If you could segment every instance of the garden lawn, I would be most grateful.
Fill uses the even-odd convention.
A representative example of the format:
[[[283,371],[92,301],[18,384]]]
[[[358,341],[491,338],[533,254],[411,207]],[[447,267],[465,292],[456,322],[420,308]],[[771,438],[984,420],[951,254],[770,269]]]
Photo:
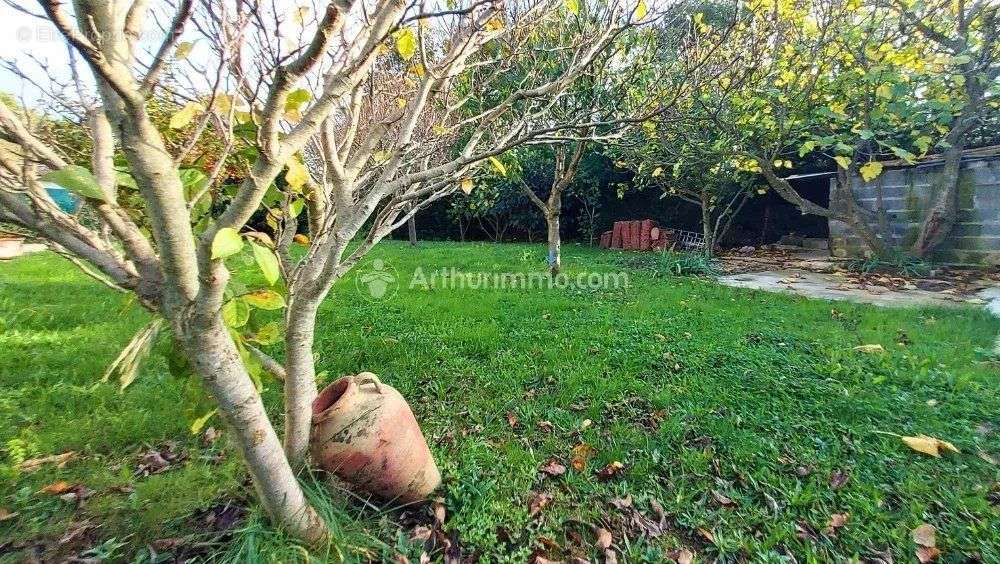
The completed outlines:
[[[442,470],[446,533],[465,555],[477,554],[485,561],[527,561],[531,556],[604,558],[595,543],[604,528],[619,561],[658,561],[685,548],[698,558],[827,561],[891,553],[897,562],[915,559],[911,529],[928,522],[944,560],[1000,562],[999,467],[1000,452],[1000,389],[997,365],[978,361],[975,347],[989,347],[1000,325],[980,309],[884,309],[723,287],[704,279],[666,276],[630,265],[617,253],[566,245],[563,260],[568,274],[627,270],[630,288],[486,290],[410,287],[411,274],[420,267],[425,278],[440,268],[490,272],[541,272],[544,250],[540,245],[422,243],[417,249],[390,241],[381,245],[359,266],[363,274],[380,258],[399,276],[383,301],[370,301],[356,271],[338,284],[320,314],[316,348],[324,380],[369,369],[407,396]],[[190,381],[170,376],[162,356],[155,355],[123,394],[115,382],[100,383],[104,369],[148,317],[126,297],[97,284],[54,255],[40,254],[0,265],[0,560],[78,554],[126,561],[194,551],[234,560],[284,560],[304,554],[263,523],[232,445],[190,434],[189,426],[204,410]],[[416,562],[424,542],[410,537],[416,524],[431,525],[430,510],[378,508],[336,492],[319,500],[337,513],[340,543],[328,556],[350,560],[392,558],[398,551]],[[962,452],[935,458],[911,450],[898,437],[920,434],[951,441]],[[71,451],[78,454],[62,468],[50,463],[33,472],[18,470],[22,460]],[[266,401],[280,423],[280,384],[264,381]],[[538,471],[553,460],[568,469],[556,477]],[[878,343],[887,352],[869,354],[853,348]],[[847,524],[829,528],[834,513]]]

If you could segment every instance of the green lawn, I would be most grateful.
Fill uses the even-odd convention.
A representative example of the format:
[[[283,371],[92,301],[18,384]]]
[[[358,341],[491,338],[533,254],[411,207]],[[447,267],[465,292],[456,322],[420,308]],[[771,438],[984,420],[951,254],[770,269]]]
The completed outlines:
[[[525,561],[534,553],[551,559],[600,558],[591,526],[609,530],[619,561],[659,561],[672,550],[687,546],[701,560],[834,561],[889,551],[899,563],[915,559],[910,530],[925,521],[937,528],[937,543],[946,561],[1000,561],[1000,470],[978,454],[1000,455],[1000,431],[984,432],[1000,422],[1000,382],[996,366],[977,361],[975,347],[989,347],[1000,325],[981,310],[886,309],[726,288],[701,279],[655,276],[650,271],[629,269],[630,289],[430,290],[408,287],[414,268],[499,272],[543,270],[542,246],[427,243],[415,250],[393,242],[381,245],[361,266],[381,257],[401,275],[398,293],[379,303],[362,299],[353,276],[340,282],[319,317],[319,367],[331,376],[371,369],[408,397],[443,472],[447,534],[483,561]],[[96,284],[51,254],[0,264],[0,508],[18,515],[0,521],[0,561],[83,551],[123,561],[149,556],[148,542],[168,553],[206,542],[199,550],[232,559],[282,560],[301,554],[265,527],[250,499],[245,474],[224,438],[207,445],[187,429],[199,412],[187,383],[169,376],[162,358],[154,357],[126,393],[99,381],[105,367],[148,317],[125,297]],[[417,561],[423,541],[410,539],[411,528],[430,511],[396,511],[349,500],[338,524],[344,528],[339,554],[349,560],[392,557],[397,550]],[[569,245],[563,260],[568,273],[621,270],[620,255]],[[929,434],[952,442],[963,452],[937,459],[914,452],[892,434]],[[216,538],[205,514],[229,502],[252,507],[229,537]],[[147,476],[137,472],[142,454],[169,441],[182,456],[164,472]],[[20,460],[68,451],[81,455],[61,469],[50,464],[31,474],[16,471]],[[82,504],[39,491],[60,479],[92,491]],[[584,442],[596,450],[582,471],[571,468],[572,448]],[[552,457],[570,468],[564,476],[548,478],[537,469]],[[274,414],[280,413],[280,386],[267,381],[265,395]],[[533,491],[553,497],[535,517],[528,517]],[[615,460],[625,465],[618,475],[604,481],[594,473]],[[850,514],[845,527],[823,532],[834,512]],[[853,346],[882,343],[887,354],[861,354]],[[617,500],[631,495],[633,509]]]

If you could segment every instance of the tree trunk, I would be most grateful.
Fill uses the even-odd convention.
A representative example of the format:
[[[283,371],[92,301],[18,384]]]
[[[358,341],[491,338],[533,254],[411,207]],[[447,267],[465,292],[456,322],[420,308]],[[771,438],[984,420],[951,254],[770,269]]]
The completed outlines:
[[[319,543],[328,537],[328,528],[306,499],[266,413],[263,403],[241,360],[240,356],[219,315],[215,313],[203,319],[192,319],[180,335],[190,360],[218,405],[221,416],[230,430],[250,472],[258,495],[267,512],[274,522],[291,534],[308,542]]]
[[[924,258],[936,249],[948,236],[957,220],[958,206],[958,191],[961,168],[961,158],[964,147],[962,136],[957,136],[956,141],[944,152],[944,165],[937,182],[936,196],[921,223],[919,232],[911,248],[911,253],[919,258]]]
[[[703,253],[707,257],[713,256],[714,248],[714,236],[712,225],[710,203],[707,194],[703,191],[700,204],[702,220],[704,245]]]
[[[415,221],[415,217],[411,217],[407,220],[408,230],[409,242],[411,246],[417,246],[417,234]]]
[[[290,464],[296,469],[304,466],[308,455],[311,431],[312,403],[318,393],[315,377],[315,366],[313,352],[315,325],[319,301],[293,295],[287,308],[285,345],[286,351],[286,373],[284,383],[285,426],[284,431],[284,450]]]
[[[560,214],[558,209],[554,210],[549,210],[546,214],[548,249],[548,260],[550,275],[554,276],[559,274],[561,266],[561,251],[560,228]]]

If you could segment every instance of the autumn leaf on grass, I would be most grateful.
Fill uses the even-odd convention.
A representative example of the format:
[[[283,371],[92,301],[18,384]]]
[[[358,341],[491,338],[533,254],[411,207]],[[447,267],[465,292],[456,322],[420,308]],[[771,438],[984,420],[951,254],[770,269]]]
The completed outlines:
[[[686,548],[675,550],[667,554],[667,556],[678,564],[691,564],[694,560],[694,553]]]
[[[853,350],[869,354],[879,354],[887,352],[881,344],[867,344],[865,345],[856,346]]]
[[[914,437],[906,436],[900,437],[903,442],[912,449],[925,454],[935,457],[940,457],[939,451],[943,450],[955,453],[960,453],[960,450],[951,443],[947,441],[924,435],[918,435]]]
[[[43,464],[55,463],[58,468],[62,468],[72,459],[77,455],[74,451],[68,451],[64,453],[26,460],[21,463],[20,468],[21,472],[29,473],[39,469]]]
[[[549,476],[555,477],[563,475],[566,471],[566,467],[554,458],[551,458],[539,467],[538,471]]]
[[[595,473],[597,477],[600,481],[607,481],[621,474],[624,469],[624,464],[618,461],[613,461]]]
[[[925,564],[934,560],[942,553],[936,546],[936,530],[931,524],[923,523],[911,531],[912,538],[917,547],[915,554],[919,562]]]
[[[835,536],[838,529],[845,526],[849,518],[849,513],[833,513],[827,527],[822,531],[824,535]]]
[[[847,471],[840,469],[835,469],[830,473],[829,484],[831,489],[838,490],[844,487],[850,479],[850,475]]]
[[[529,501],[529,517],[534,517],[540,513],[551,502],[553,498],[551,494],[540,492],[532,492],[532,495]]]
[[[587,460],[596,454],[596,449],[587,443],[580,443],[574,447],[572,451],[571,464],[574,470],[579,472],[584,470],[586,467]]]
[[[58,481],[47,485],[40,490],[39,493],[44,493],[54,495],[60,495],[72,490],[75,486],[65,481]]]
[[[519,420],[517,416],[512,412],[506,412],[506,418],[509,425],[512,429],[518,427]]]
[[[9,510],[0,506],[0,522],[12,519],[18,515],[18,513],[9,511]]]
[[[731,507],[736,505],[736,502],[732,499],[724,494],[716,490],[712,490],[711,494],[714,500],[720,505],[724,507]]]

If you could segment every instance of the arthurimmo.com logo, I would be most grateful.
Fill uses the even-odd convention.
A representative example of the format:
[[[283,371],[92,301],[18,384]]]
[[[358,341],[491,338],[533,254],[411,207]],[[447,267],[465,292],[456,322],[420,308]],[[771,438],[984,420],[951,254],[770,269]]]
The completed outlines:
[[[397,273],[393,267],[382,259],[376,259],[367,267],[363,268],[355,279],[356,289],[362,297],[375,301],[381,301],[391,299],[399,289]]]

